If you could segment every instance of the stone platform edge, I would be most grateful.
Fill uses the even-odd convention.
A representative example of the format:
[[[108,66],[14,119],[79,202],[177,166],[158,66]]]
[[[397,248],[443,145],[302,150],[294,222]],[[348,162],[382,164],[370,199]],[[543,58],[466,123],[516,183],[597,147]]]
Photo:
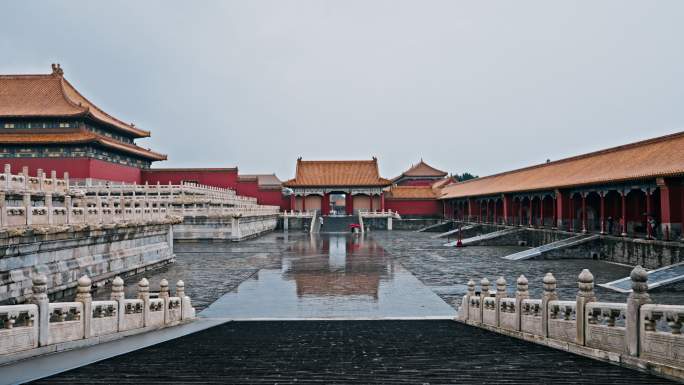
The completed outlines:
[[[13,364],[21,361],[39,357],[87,347],[118,340],[131,336],[158,330],[173,328],[179,326],[189,324],[197,320],[196,318],[178,322],[170,325],[156,326],[149,326],[141,328],[126,330],[126,331],[103,335],[87,338],[58,343],[39,347],[34,349],[26,350],[0,356],[0,371],[7,365]]]

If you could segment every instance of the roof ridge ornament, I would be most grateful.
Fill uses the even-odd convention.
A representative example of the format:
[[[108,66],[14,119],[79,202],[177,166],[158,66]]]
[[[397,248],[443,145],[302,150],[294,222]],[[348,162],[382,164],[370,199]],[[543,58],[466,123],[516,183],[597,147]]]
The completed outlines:
[[[59,63],[52,63],[51,68],[52,66],[52,75],[62,77],[64,73]]]

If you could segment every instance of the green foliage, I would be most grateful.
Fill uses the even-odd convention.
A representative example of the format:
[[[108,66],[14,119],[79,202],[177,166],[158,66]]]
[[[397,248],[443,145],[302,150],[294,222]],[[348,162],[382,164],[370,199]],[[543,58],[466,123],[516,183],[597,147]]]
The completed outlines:
[[[476,175],[474,175],[468,172],[465,172],[461,174],[454,174],[454,178],[458,181],[460,182],[472,179],[478,178],[478,176]]]

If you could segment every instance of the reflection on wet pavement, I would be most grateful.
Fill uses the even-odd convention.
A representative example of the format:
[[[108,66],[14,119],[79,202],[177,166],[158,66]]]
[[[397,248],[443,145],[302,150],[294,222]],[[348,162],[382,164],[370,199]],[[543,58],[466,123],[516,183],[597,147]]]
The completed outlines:
[[[301,235],[282,252],[281,269],[263,269],[239,286],[237,291],[226,294],[202,312],[201,316],[240,319],[351,319],[454,318],[455,312],[408,271],[395,263],[374,240],[360,236],[332,234],[309,237]]]

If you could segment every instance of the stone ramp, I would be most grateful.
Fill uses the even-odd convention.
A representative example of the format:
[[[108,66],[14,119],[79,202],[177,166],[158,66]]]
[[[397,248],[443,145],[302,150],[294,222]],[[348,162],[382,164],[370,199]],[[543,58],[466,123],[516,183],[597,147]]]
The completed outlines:
[[[684,281],[684,262],[649,271],[648,274],[648,286],[649,290],[678,282]],[[629,276],[621,279],[603,284],[599,284],[599,286],[623,293],[628,293],[632,292],[631,285],[631,280]]]
[[[592,235],[583,234],[550,243],[544,245],[508,255],[502,258],[509,260],[524,260],[534,258],[542,255],[545,253],[571,247],[591,241],[598,238],[599,236],[595,234]]]
[[[416,232],[425,232],[445,225],[454,221],[446,221],[424,227],[420,229],[416,230]]]
[[[323,219],[323,225],[319,229],[319,233],[349,233],[349,225],[354,223],[358,223],[358,216],[324,216]]]
[[[478,243],[483,241],[497,238],[503,236],[518,232],[524,231],[524,228],[506,228],[506,229],[494,231],[465,239],[461,240],[463,245],[470,245]],[[458,241],[454,241],[443,244],[445,246],[456,246]]]
[[[458,228],[442,233],[432,236],[431,237],[431,238],[436,239],[445,237],[458,233],[458,232],[473,229],[479,226],[480,225],[467,225],[460,228]]]
[[[511,384],[669,384],[673,382],[629,369],[501,335],[452,321],[296,321],[292,322],[231,322],[184,337],[48,378],[38,382],[46,384],[90,384],[95,383],[138,384],[171,384],[175,383],[288,384]]]

